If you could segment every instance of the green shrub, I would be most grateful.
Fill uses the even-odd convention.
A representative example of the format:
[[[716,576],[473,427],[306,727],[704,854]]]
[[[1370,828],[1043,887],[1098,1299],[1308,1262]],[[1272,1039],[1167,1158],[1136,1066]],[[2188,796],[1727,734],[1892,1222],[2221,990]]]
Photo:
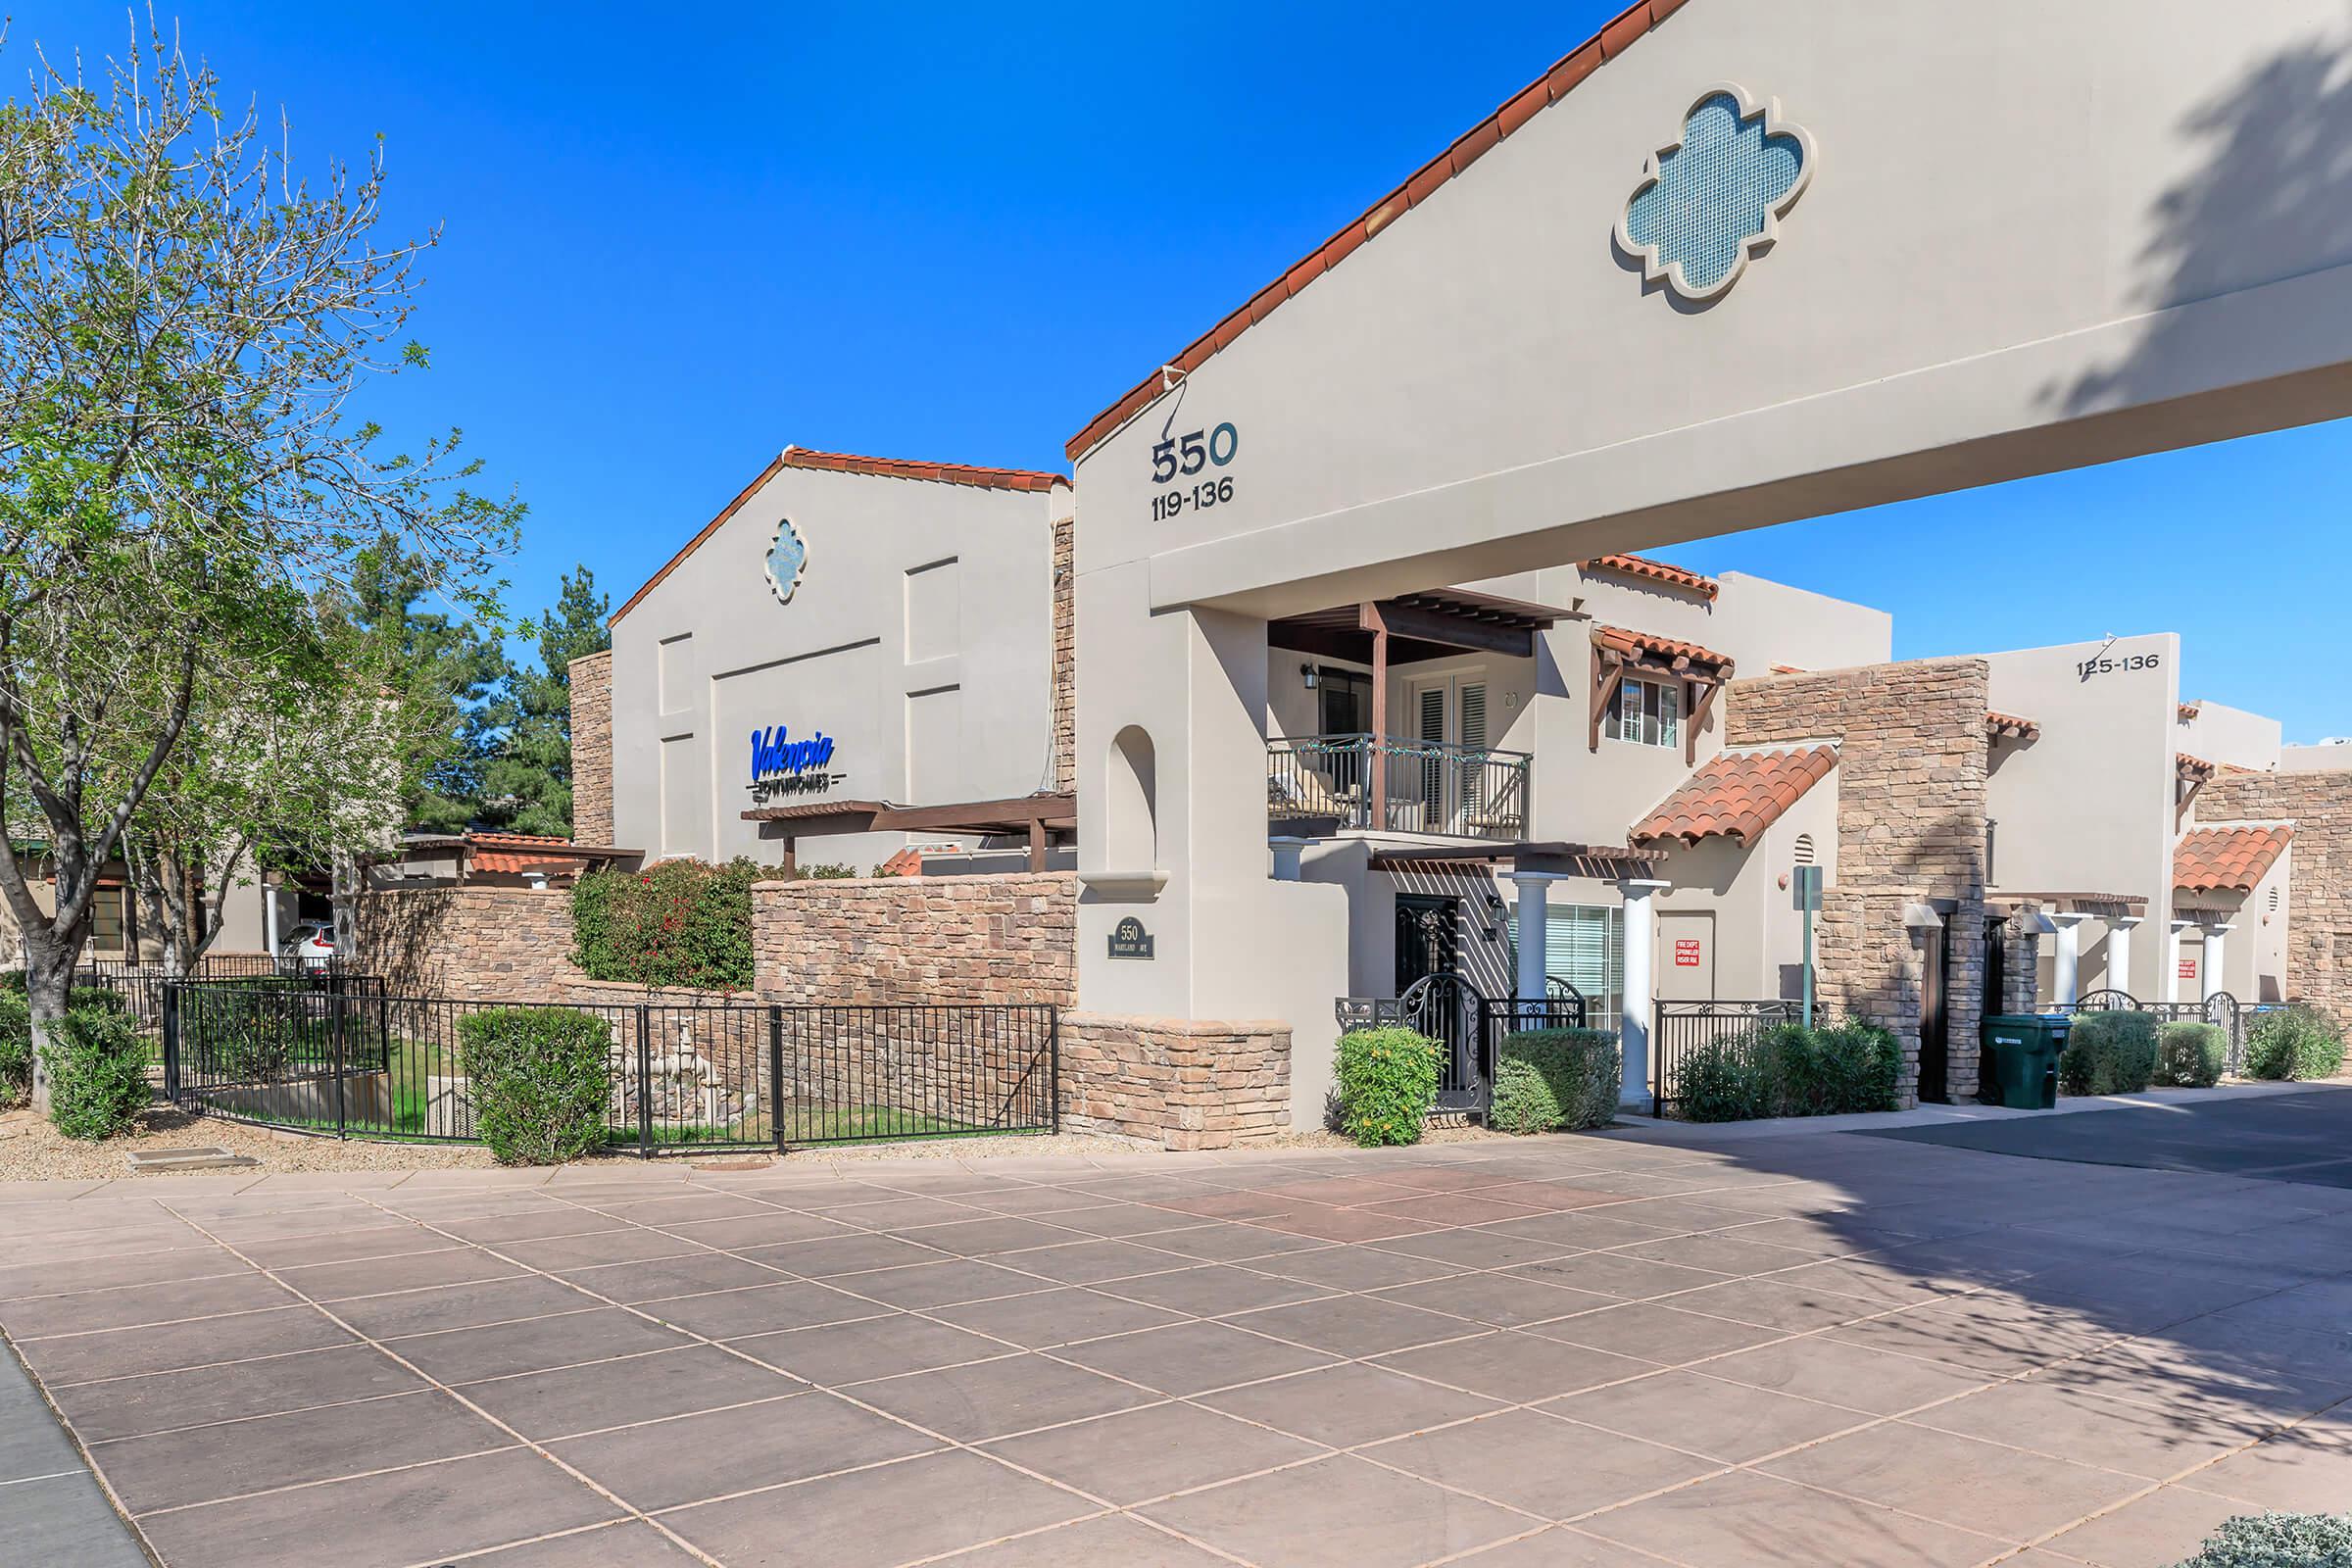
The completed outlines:
[[[2153,1082],[2164,1087],[2212,1087],[2218,1083],[2227,1065],[2229,1032],[2221,1026],[2197,1021],[2182,1020],[2164,1023],[2157,1032],[2158,1068]]]
[[[2342,1070],[2345,1053],[2342,1031],[2330,1015],[2306,1004],[2296,1004],[2258,1014],[2247,1032],[2246,1067],[2249,1077],[2271,1080],[2307,1080],[2333,1077]]]
[[[340,1063],[347,1070],[370,1070],[381,1065],[387,1045],[376,1008],[362,999],[346,999],[340,1010],[340,1038],[334,995],[304,980],[258,980],[230,985],[194,986],[182,993],[179,1010],[181,1055],[207,1076],[233,1083],[272,1083],[307,1074],[328,1074]]]
[[[23,994],[0,988],[0,1108],[14,1108],[25,1104],[30,1099],[32,1075],[33,1052],[29,1007]]]
[[[2352,1568],[2352,1515],[2267,1513],[2238,1516],[2229,1519],[2205,1541],[2199,1552],[2177,1568]]]
[[[472,1013],[461,1019],[460,1032],[476,1130],[502,1164],[559,1164],[596,1151],[605,1141],[610,1094],[611,1025],[594,1014],[564,1007],[499,1007]]]
[[[127,1014],[128,1008],[126,997],[106,986],[76,986],[68,990],[68,1010],[87,1010]]]
[[[1684,1054],[1678,1069],[1679,1105],[1684,1118],[1697,1123],[1755,1119],[1772,1115],[1774,1102],[1769,1064],[1771,1053],[1763,1030],[1721,1036]]]
[[[1859,1018],[1810,1030],[1795,1022],[1771,1024],[1720,1037],[1685,1055],[1678,1069],[1679,1108],[1685,1120],[1710,1121],[1890,1111],[1898,1107],[1901,1054],[1892,1032]]]
[[[2140,1011],[2089,1011],[2075,1015],[2059,1059],[2060,1090],[2068,1096],[2132,1094],[2148,1087],[2158,1068],[2157,1020],[2154,1014]]]
[[[1442,1069],[1442,1046],[1412,1029],[1392,1026],[1348,1031],[1339,1042],[1336,1070],[1342,1131],[1360,1146],[1410,1145],[1420,1140],[1425,1118],[1434,1105]]]
[[[1487,1124],[1500,1131],[1522,1134],[1604,1126],[1614,1117],[1621,1091],[1621,1064],[1615,1031],[1576,1028],[1534,1030],[1508,1034],[1500,1044]]]
[[[645,985],[685,986],[716,990],[750,989],[754,979],[751,887],[782,873],[739,857],[718,867],[689,858],[666,859],[639,873],[608,868],[583,875],[573,887],[574,962],[593,979]]]
[[[128,1131],[152,1098],[146,1075],[147,1048],[132,1021],[121,1013],[92,1009],[72,1011],[51,1030],[52,1041],[40,1051],[48,1076],[51,1121],[64,1136],[96,1142]]]

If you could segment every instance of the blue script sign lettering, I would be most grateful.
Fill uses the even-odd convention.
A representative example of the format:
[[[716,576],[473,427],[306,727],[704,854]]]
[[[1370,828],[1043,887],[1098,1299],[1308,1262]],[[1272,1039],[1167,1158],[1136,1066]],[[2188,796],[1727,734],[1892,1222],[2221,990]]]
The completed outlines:
[[[779,724],[751,732],[751,779],[754,784],[778,775],[799,775],[826,768],[832,760],[835,744],[833,739],[819,731],[803,740],[789,740],[785,726]]]

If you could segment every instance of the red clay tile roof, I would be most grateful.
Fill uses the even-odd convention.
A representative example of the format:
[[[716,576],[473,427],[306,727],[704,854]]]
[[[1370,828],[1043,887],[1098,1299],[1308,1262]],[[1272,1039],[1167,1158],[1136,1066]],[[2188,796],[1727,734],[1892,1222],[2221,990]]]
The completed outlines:
[[[1747,847],[1836,766],[1838,754],[1834,746],[1819,745],[1808,748],[1722,754],[1710,760],[1634,828],[1629,838],[1636,844],[1674,840],[1692,845],[1709,835],[1722,835]]]
[[[2198,893],[2217,891],[2251,892],[2292,839],[2292,828],[2281,826],[2232,826],[2198,828],[2183,835],[2176,846],[2174,864],[2174,879],[2177,890]]]
[[[1986,729],[1989,736],[1996,739],[2008,736],[2029,740],[2038,737],[2040,727],[2037,722],[2024,717],[1989,710],[1985,716]]]
[[[2180,703],[2177,708],[2177,720],[2184,723],[2196,719],[2201,711],[2201,705],[2194,703]]]
[[[616,623],[728,520],[780,470],[786,467],[960,484],[988,488],[1039,492],[1071,484],[1067,476],[1048,472],[865,457],[788,446],[608,619],[608,627]]]
[[[470,832],[466,836],[472,870],[511,874],[546,866],[610,858],[616,853],[605,847],[576,845],[567,838],[497,833]]]
[[[1693,664],[1713,666],[1716,672],[1728,677],[1735,664],[1730,657],[1692,643],[1624,628],[1601,625],[1593,627],[1592,638],[1596,644],[1629,656],[1647,655],[1668,661],[1687,660]]]
[[[2176,753],[2177,772],[2180,778],[2186,781],[2210,779],[2217,770],[2215,763],[2184,753]]]
[[[1786,664],[1775,663],[1769,666],[1769,673],[1777,675],[1789,675],[1808,672],[1804,667]]]
[[[1584,563],[1586,570],[1604,570],[1646,579],[1690,590],[1713,602],[1718,596],[1721,587],[1716,580],[1683,567],[1634,555],[1621,553],[1603,556]]]
[[[1687,0],[1636,0],[1625,11],[1389,194],[1096,416],[1064,446],[1072,462],[1167,390],[1169,369],[1187,375],[1381,231],[1405,211],[1416,206],[1553,102],[1557,101],[1683,6]]]

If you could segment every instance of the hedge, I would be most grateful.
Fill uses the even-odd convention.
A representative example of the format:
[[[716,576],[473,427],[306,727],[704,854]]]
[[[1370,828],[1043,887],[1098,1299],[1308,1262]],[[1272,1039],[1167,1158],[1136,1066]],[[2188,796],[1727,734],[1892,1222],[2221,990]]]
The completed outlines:
[[[2159,1067],[2157,1019],[2152,1013],[2131,1010],[2082,1012],[2075,1016],[2058,1062],[2060,1092],[2072,1096],[2130,1094],[2148,1089]]]
[[[2259,1013],[2247,1031],[2246,1067],[2249,1077],[2271,1080],[2308,1080],[2336,1076],[2342,1069],[2345,1054],[2342,1032],[2329,1014],[2303,1003]]]
[[[1894,1110],[1898,1106],[1901,1054],[1891,1032],[1861,1019],[1809,1030],[1799,1023],[1784,1023],[1723,1036],[1685,1054],[1677,1069],[1678,1107],[1684,1119],[1708,1122]]]
[[[2259,1515],[2238,1515],[2226,1520],[2205,1542],[2200,1551],[2178,1568],[2352,1568],[2352,1516],[2265,1512]]]
[[[2181,1020],[2163,1023],[2156,1036],[2158,1062],[2154,1082],[2165,1087],[2212,1087],[2218,1083],[2227,1066],[2229,1034],[2222,1026],[2198,1021]]]
[[[597,1151],[605,1142],[611,1088],[612,1027],[603,1017],[566,1007],[496,1007],[465,1015],[459,1027],[476,1131],[502,1164],[558,1164]]]
[[[0,1108],[14,1108],[29,1102],[32,1086],[34,1052],[29,1004],[21,969],[0,974]],[[124,998],[105,987],[75,987],[68,992],[68,1015],[90,1013],[127,1019]]]
[[[1487,1125],[1498,1131],[1520,1134],[1600,1127],[1612,1121],[1619,1102],[1621,1066],[1618,1039],[1614,1030],[1564,1028],[1515,1032],[1504,1037],[1499,1046]]]
[[[720,866],[687,858],[666,859],[639,873],[608,868],[584,874],[573,887],[574,962],[593,979],[652,986],[680,986],[710,990],[749,990],[754,984],[751,887],[782,873],[740,857]]]
[[[1336,1067],[1341,1131],[1362,1147],[1418,1143],[1428,1114],[1433,1107],[1441,1077],[1442,1048],[1437,1042],[1411,1029],[1392,1026],[1348,1031],[1339,1041]]]
[[[153,1098],[147,1078],[148,1049],[132,1020],[119,1012],[87,1008],[71,1012],[51,1030],[52,1040],[39,1053],[49,1080],[50,1119],[62,1135],[78,1140],[98,1141],[128,1131]]]

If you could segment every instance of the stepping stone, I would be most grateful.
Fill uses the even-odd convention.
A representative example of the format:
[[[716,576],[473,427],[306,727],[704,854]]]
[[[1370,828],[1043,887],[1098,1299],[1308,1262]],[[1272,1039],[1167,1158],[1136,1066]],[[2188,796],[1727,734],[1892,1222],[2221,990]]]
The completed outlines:
[[[246,1167],[258,1165],[259,1161],[250,1156],[234,1153],[219,1147],[192,1147],[188,1148],[132,1152],[126,1156],[132,1172],[146,1172]]]

